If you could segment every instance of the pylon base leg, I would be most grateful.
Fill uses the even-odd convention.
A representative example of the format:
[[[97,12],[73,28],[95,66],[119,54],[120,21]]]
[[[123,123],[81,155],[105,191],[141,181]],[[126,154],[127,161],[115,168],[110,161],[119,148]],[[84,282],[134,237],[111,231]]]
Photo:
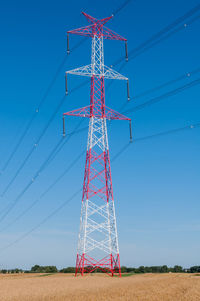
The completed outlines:
[[[111,254],[98,261],[86,254],[77,254],[75,276],[87,274],[97,272],[105,273],[112,277],[116,275],[117,276],[121,277],[121,270],[120,263],[119,254],[115,255]]]

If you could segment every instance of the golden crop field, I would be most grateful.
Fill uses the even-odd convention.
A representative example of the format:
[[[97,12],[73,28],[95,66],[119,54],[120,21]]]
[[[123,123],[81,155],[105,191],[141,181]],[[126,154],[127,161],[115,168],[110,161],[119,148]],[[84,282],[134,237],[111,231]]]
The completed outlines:
[[[76,278],[70,274],[55,274],[51,275],[31,274],[13,274],[9,275],[0,275],[0,301],[68,301],[114,301],[127,301],[131,300],[138,301],[200,301],[200,275],[188,274],[151,274],[135,275],[119,278],[112,278],[106,275],[96,274]]]

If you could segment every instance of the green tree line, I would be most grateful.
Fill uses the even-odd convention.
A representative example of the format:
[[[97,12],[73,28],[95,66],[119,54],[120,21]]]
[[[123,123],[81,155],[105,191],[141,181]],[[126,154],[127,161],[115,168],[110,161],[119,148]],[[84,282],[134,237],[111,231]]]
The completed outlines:
[[[200,273],[200,266],[193,266],[189,268],[186,269],[181,266],[177,265],[173,267],[169,267],[166,265],[162,265],[164,266],[141,266],[137,268],[133,267],[129,267],[123,266],[121,268],[121,272],[124,273],[136,273],[140,274],[145,273],[195,273]],[[75,267],[68,267],[58,270],[56,266],[45,266],[35,265],[29,270],[24,270],[16,268],[17,269],[4,269],[0,270],[0,273],[6,274],[7,273],[56,273],[60,272],[61,273],[75,273]],[[94,272],[103,272],[100,270],[98,270]]]

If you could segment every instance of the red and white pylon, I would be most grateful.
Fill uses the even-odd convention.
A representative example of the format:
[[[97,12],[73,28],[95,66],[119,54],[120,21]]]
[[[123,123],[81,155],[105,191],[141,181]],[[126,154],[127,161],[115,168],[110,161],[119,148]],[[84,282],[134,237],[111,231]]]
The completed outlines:
[[[111,17],[99,20],[84,13],[83,14],[91,24],[85,27],[69,31],[68,34],[75,34],[92,37],[92,47],[91,64],[86,66],[67,71],[66,74],[72,74],[91,77],[91,82],[90,105],[85,107],[68,112],[63,114],[63,117],[70,116],[88,117],[90,119],[88,137],[86,159],[83,188],[82,203],[76,265],[76,276],[79,272],[82,275],[87,272],[92,272],[99,269],[107,273],[112,276],[115,274],[121,276],[120,262],[118,240],[115,212],[113,193],[107,133],[106,119],[110,120],[115,119],[132,121],[131,119],[105,106],[105,92],[104,79],[115,79],[127,81],[128,88],[128,79],[119,73],[104,65],[104,60],[103,39],[107,39],[120,40],[126,43],[126,39],[120,36],[104,26],[104,25]],[[69,52],[69,38],[68,40],[68,54]],[[127,43],[126,45],[126,57],[127,55]]]

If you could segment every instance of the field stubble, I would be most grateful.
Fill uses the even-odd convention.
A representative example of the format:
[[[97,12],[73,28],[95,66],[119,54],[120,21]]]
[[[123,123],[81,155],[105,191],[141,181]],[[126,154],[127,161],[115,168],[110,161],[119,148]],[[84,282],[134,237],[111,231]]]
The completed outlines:
[[[116,277],[112,278],[108,276],[99,274],[88,275],[83,277],[75,277],[70,274],[59,274],[47,275],[46,277],[36,274],[18,274],[14,275],[0,275],[0,301],[7,301],[78,301],[122,301],[195,301],[200,301],[200,277],[198,277],[193,274],[155,274],[133,275],[128,277],[124,277],[120,279]]]

